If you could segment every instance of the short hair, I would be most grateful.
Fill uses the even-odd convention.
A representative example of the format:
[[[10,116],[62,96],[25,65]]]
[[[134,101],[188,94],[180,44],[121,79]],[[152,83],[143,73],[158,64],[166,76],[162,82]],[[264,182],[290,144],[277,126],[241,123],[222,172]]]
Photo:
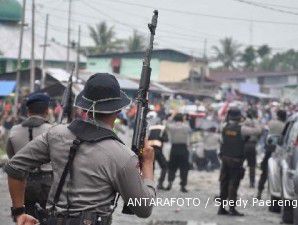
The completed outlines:
[[[31,114],[39,115],[43,115],[47,112],[49,107],[47,103],[41,102],[36,102],[32,103],[27,106],[28,108],[28,112]]]
[[[277,112],[277,116],[280,121],[285,122],[287,118],[287,114],[285,110],[278,110]]]
[[[174,121],[179,122],[183,122],[184,117],[182,113],[179,113],[175,115],[173,119]]]

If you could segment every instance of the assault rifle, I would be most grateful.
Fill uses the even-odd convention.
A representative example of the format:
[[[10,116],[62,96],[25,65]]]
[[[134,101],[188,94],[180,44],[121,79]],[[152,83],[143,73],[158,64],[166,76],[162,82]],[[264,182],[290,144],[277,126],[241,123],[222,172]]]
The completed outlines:
[[[155,32],[157,26],[158,12],[159,11],[155,10],[151,22],[148,26],[150,33],[150,39],[148,48],[146,50],[142,68],[141,76],[139,84],[139,89],[138,89],[136,101],[137,105],[137,111],[135,121],[134,131],[132,141],[132,151],[134,151],[139,158],[139,164],[142,169],[142,150],[144,147],[144,145],[146,134],[147,123],[146,118],[148,110],[148,95],[150,84],[151,69],[150,64],[153,47],[154,38]],[[127,214],[133,214],[133,213],[126,204],[123,208],[122,213]]]
[[[73,78],[74,69],[75,67],[73,66],[68,82],[63,94],[62,101],[61,103],[63,108],[61,112],[60,113],[58,121],[60,123],[62,123],[64,118],[67,118],[67,123],[70,123],[72,120],[72,110],[73,98],[72,94]]]

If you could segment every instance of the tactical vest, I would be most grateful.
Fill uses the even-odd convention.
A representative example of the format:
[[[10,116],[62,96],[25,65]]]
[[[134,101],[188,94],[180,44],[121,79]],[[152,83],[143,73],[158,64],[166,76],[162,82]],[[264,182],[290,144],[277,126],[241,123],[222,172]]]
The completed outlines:
[[[221,151],[221,155],[224,156],[235,158],[244,158],[244,145],[245,143],[242,137],[241,132],[241,125],[240,125],[236,123],[228,123],[223,129],[222,134],[222,138]]]

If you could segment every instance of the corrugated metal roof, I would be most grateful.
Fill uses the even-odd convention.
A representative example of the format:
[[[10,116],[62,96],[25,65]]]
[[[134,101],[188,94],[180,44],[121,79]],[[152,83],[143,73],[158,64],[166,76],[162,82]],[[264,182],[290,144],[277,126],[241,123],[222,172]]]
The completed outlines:
[[[19,41],[19,25],[5,24],[0,24],[0,49],[3,54],[4,58],[11,58],[16,59],[18,55]],[[66,61],[66,56],[67,52],[66,47],[52,41],[48,43],[51,45],[47,49],[46,56],[46,60],[51,61]],[[30,59],[31,55],[31,28],[25,28],[24,32],[22,54],[22,59]],[[41,36],[36,33],[35,38],[35,57],[38,61],[42,59],[43,48],[41,47],[44,41],[42,36]],[[70,49],[70,61],[75,63],[76,59],[76,51]],[[81,55],[79,60],[82,62],[86,62],[86,57]]]

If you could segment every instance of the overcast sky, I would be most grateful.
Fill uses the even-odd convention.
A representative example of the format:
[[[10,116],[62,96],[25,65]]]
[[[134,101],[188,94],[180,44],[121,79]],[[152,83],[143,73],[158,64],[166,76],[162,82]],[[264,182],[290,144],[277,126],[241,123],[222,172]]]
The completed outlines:
[[[77,34],[78,26],[81,25],[82,29],[81,45],[92,45],[93,43],[89,36],[88,25],[93,26],[99,22],[106,21],[110,26],[113,25],[119,38],[127,38],[132,32],[134,28],[144,35],[148,34],[146,24],[150,21],[153,9],[159,9],[159,18],[156,38],[156,42],[159,48],[171,48],[199,56],[203,55],[204,44],[204,40],[207,39],[207,52],[209,56],[213,54],[212,46],[218,44],[218,40],[225,37],[231,37],[244,46],[251,44],[258,46],[263,44],[267,44],[273,47],[274,51],[282,51],[289,48],[293,48],[298,49],[298,0],[149,0],[72,0],[72,32],[71,36],[73,40],[77,40]],[[36,0],[37,6],[36,24],[37,35],[43,36],[44,32],[45,16],[48,12],[50,14],[49,25],[49,37],[55,39],[63,44],[67,42],[67,20],[68,0]],[[27,0],[27,23],[30,23],[31,5],[31,0]],[[252,2],[265,8],[259,7],[241,2],[240,1]]]

